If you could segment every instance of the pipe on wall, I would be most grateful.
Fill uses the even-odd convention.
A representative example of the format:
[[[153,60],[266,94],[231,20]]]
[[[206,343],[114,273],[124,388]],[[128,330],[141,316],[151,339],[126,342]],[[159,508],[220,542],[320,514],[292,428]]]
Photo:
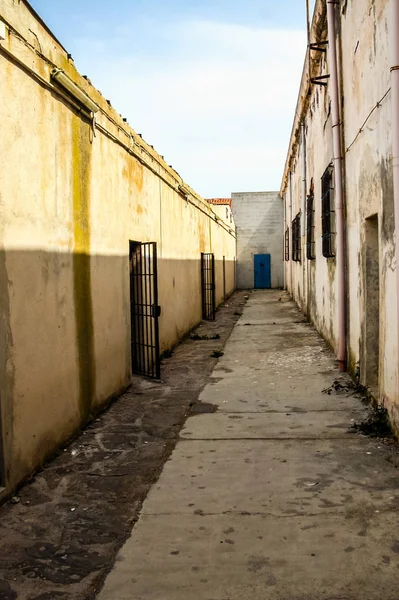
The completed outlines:
[[[285,238],[287,226],[286,211],[286,194],[284,194],[283,199],[283,221],[284,225],[283,236],[283,256],[284,272],[283,270],[284,276],[284,288],[286,291],[287,287],[287,275],[286,270],[287,272],[286,259],[286,238]]]
[[[289,225],[290,229],[289,230],[289,246],[290,250],[289,254],[290,276],[290,293],[292,297],[294,297],[293,288],[293,262],[292,258],[293,254],[292,241],[292,230],[293,212],[293,208],[292,203],[293,205],[292,181],[292,173],[290,170],[289,175],[289,203],[290,213],[289,220],[290,218]]]
[[[392,0],[392,33],[391,37],[392,55],[391,80],[392,116],[392,155],[393,177],[394,203],[395,222],[396,260],[397,300],[397,317],[398,339],[398,351],[399,349],[399,0]]]
[[[346,328],[345,324],[346,310],[345,270],[344,251],[344,226],[343,201],[342,143],[340,113],[337,57],[335,15],[335,6],[339,6],[339,0],[327,0],[328,47],[329,51],[330,89],[333,141],[333,159],[335,179],[335,205],[336,227],[336,257],[338,326],[338,350],[337,354],[340,370],[345,371],[346,347]],[[396,4],[399,0],[393,0]]]
[[[306,11],[307,31],[307,41],[309,47],[310,41],[311,19],[310,10],[310,0],[306,0]]]
[[[306,123],[302,122],[301,127],[301,137],[302,145],[301,143],[302,165],[302,213],[301,234],[304,235],[306,230],[306,205],[307,183],[306,155],[306,139],[305,124]]]

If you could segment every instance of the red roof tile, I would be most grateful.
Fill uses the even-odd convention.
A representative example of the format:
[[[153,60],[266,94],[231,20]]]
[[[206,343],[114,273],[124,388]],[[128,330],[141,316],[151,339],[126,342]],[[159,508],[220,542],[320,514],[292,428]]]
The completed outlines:
[[[231,198],[212,198],[210,199],[206,199],[207,202],[211,204],[222,205],[229,205],[231,209]]]

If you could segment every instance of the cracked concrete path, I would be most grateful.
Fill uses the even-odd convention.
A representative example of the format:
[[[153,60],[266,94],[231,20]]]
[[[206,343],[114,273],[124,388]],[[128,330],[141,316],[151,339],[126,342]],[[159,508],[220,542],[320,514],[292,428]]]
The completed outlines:
[[[120,552],[97,600],[382,600],[396,600],[399,570],[399,487],[397,447],[348,432],[349,425],[364,418],[366,410],[358,398],[348,391],[329,395],[322,392],[339,376],[332,353],[284,293],[258,291],[252,294],[200,399],[205,412],[189,418],[181,432],[179,442],[144,504],[140,519]]]

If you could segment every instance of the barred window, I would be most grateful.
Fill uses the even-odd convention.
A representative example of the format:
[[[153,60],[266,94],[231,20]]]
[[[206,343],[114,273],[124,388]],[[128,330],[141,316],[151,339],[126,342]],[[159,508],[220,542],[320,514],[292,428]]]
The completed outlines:
[[[333,166],[329,164],[323,175],[321,180],[322,194],[321,198],[322,210],[322,252],[324,257],[329,258],[335,256],[335,207],[333,181]]]
[[[301,262],[301,231],[300,214],[299,212],[292,222],[292,260],[297,262]]]
[[[287,227],[285,233],[285,261],[289,261],[290,260],[289,251],[289,227]]]
[[[308,260],[313,260],[316,258],[315,249],[315,216],[314,199],[314,195],[313,186],[311,186],[310,194],[308,195],[306,205],[306,255]]]

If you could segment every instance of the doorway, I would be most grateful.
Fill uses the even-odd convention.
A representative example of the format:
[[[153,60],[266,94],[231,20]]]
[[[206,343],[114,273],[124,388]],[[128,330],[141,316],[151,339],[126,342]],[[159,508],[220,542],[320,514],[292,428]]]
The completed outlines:
[[[271,289],[271,254],[254,254],[254,287],[257,289]]]
[[[2,419],[2,415],[1,396],[0,398],[0,490],[6,486],[5,475],[5,460],[4,443],[3,434]]]
[[[364,383],[378,399],[379,383],[379,362],[380,358],[379,354],[380,314],[380,278],[378,216],[374,215],[365,221],[365,244],[364,267],[364,278],[365,283],[364,296],[365,300],[364,307],[364,323],[365,341],[363,355]]]
[[[161,310],[158,304],[157,257],[157,246],[155,242],[142,243],[130,241],[129,246],[131,329],[131,344],[132,372],[138,374],[157,379],[160,378],[159,318]]]
[[[227,297],[226,288],[226,260],[224,255],[223,258],[223,301],[225,301]]]
[[[213,253],[201,253],[201,277],[202,299],[202,311],[204,320],[215,320],[215,261]]]

